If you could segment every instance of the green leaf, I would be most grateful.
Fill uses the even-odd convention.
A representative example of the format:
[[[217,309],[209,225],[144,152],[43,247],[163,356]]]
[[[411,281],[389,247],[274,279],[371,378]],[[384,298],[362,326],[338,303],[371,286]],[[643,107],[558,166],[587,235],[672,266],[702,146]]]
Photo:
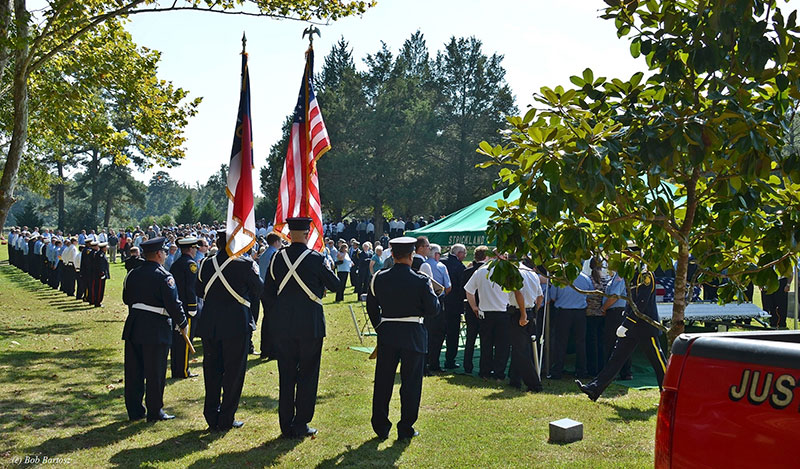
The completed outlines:
[[[630,52],[632,56],[632,57],[637,58],[640,56],[641,50],[641,43],[639,39],[634,39],[631,43],[630,48]]]
[[[583,72],[583,77],[586,83],[593,83],[594,79],[593,71],[589,68],[586,68]]]

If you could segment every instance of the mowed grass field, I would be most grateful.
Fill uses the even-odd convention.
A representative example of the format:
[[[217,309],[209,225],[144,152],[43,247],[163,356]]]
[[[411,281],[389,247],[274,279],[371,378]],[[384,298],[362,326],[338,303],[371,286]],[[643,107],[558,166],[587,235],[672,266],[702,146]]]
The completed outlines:
[[[655,424],[659,395],[657,390],[636,391],[613,385],[596,404],[578,392],[571,380],[545,381],[543,394],[522,393],[503,384],[450,373],[425,378],[419,419],[416,425],[422,436],[409,441],[397,441],[394,427],[387,441],[375,440],[370,424],[372,384],[375,362],[347,347],[360,345],[347,305],[360,308],[350,286],[344,304],[332,304],[333,294],[325,298],[328,337],[324,341],[316,415],[311,425],[320,430],[316,439],[281,440],[277,414],[278,384],[277,364],[250,356],[238,417],[246,426],[224,433],[210,433],[202,416],[203,376],[186,380],[167,380],[164,409],[178,418],[158,423],[128,422],[123,399],[123,343],[120,336],[127,310],[120,298],[125,268],[113,263],[103,308],[94,308],[45,286],[8,264],[6,245],[0,251],[0,467],[19,467],[31,462],[51,466],[61,463],[74,467],[290,467],[409,467],[413,468],[508,467],[572,467],[611,468],[652,467]],[[566,445],[548,444],[548,422],[567,417],[584,422],[584,440]],[[399,418],[398,385],[390,409],[393,423]],[[202,374],[202,351],[200,346],[190,368]],[[374,345],[375,337],[366,337],[365,345]]]

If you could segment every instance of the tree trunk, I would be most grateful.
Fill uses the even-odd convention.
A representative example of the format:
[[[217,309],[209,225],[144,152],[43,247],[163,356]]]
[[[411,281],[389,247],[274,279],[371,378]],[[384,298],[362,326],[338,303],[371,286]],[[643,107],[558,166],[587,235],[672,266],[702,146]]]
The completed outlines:
[[[679,246],[674,285],[673,314],[672,324],[667,335],[670,346],[679,335],[684,332],[684,315],[687,302],[687,280],[689,256],[689,247],[687,243],[680,243]]]
[[[375,203],[373,207],[373,222],[375,230],[375,240],[379,239],[384,233],[384,226],[383,207],[383,203]]]
[[[65,198],[63,162],[57,160],[57,167],[59,179],[59,183],[57,186],[57,191],[56,195],[57,201],[57,211],[58,209],[57,221],[58,229],[63,231],[65,226],[64,224],[65,212]]]
[[[9,29],[12,17],[12,0],[0,0],[0,41],[3,41],[0,47],[0,78],[2,78],[9,61],[13,49],[9,40]]]
[[[0,227],[4,227],[10,209],[14,202],[14,190],[17,182],[19,168],[27,139],[28,125],[28,108],[27,63],[29,51],[28,39],[29,35],[29,17],[24,0],[14,0],[16,34],[18,42],[18,48],[14,55],[13,99],[14,119],[11,141],[0,185]]]
[[[103,225],[101,228],[105,229],[105,228],[109,227],[112,207],[112,196],[108,193],[105,200],[104,221]]]
[[[92,150],[91,156],[91,160],[89,168],[90,184],[90,189],[91,193],[90,198],[90,212],[91,222],[89,228],[96,229],[97,219],[98,221],[99,203],[98,177],[99,167],[99,154],[97,150]]]

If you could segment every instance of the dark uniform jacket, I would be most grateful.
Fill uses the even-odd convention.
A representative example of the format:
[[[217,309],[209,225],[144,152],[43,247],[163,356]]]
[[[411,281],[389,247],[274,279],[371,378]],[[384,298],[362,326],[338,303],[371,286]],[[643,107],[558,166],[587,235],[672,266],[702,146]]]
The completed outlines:
[[[250,307],[240,303],[235,297],[230,294],[221,279],[217,277],[211,284],[210,282],[216,271],[212,260],[216,257],[220,269],[229,256],[223,248],[215,256],[207,257],[202,260],[198,270],[196,289],[198,295],[204,298],[203,314],[198,321],[197,336],[213,340],[223,340],[251,333],[253,320]],[[255,299],[259,297],[263,285],[258,273],[258,268],[254,261],[248,257],[241,256],[232,260],[223,270],[223,274],[233,290],[245,300]]]
[[[180,328],[186,327],[187,321],[178,294],[174,278],[169,272],[156,262],[147,261],[139,267],[130,271],[126,276],[123,287],[123,302],[129,306],[129,313],[124,326],[122,338],[139,344],[171,344],[173,324]],[[164,308],[167,315],[138,308],[137,303],[157,308]]]
[[[81,254],[81,259],[79,268],[81,278],[88,279],[91,281],[94,277],[94,268],[93,270],[94,262],[94,257],[95,253],[91,247],[85,247]]]
[[[109,264],[106,255],[103,251],[97,251],[93,256],[92,269],[93,275],[93,279],[109,279],[110,277]]]
[[[130,271],[140,266],[146,262],[144,258],[140,257],[130,257],[126,259],[124,264],[126,271]]]
[[[451,289],[450,293],[446,294],[444,298],[445,311],[462,313],[465,295],[463,275],[466,269],[464,265],[456,256],[448,255],[440,260],[446,266],[449,276],[451,284]]]
[[[413,271],[408,265],[397,263],[391,269],[379,271],[373,278],[367,296],[367,310],[370,320],[378,335],[378,343],[401,349],[405,349],[421,353],[427,353],[428,335],[424,324],[416,322],[399,322],[389,321],[381,322],[382,318],[426,317],[435,316],[438,310],[438,300],[431,287],[427,276]]]
[[[655,289],[655,279],[652,273],[648,272],[643,272],[637,275],[637,281],[632,284],[631,291],[632,297],[639,311],[657,322],[659,321],[657,309]],[[648,324],[634,314],[630,305],[626,306],[625,315],[622,325],[628,329],[632,329],[638,326],[654,336],[660,334],[659,330]]]
[[[178,295],[183,305],[187,315],[194,317],[197,313],[197,297],[196,290],[198,266],[191,256],[187,254],[183,254],[171,265],[170,272],[175,279],[178,290]]]
[[[279,335],[294,338],[321,338],[326,336],[325,321],[322,305],[312,300],[293,278],[288,280],[283,290],[278,295],[278,288],[284,278],[288,273],[288,267],[284,261],[282,252],[286,251],[289,259],[293,264],[305,250],[310,252],[296,269],[297,274],[313,294],[321,299],[326,288],[331,291],[338,291],[340,284],[338,277],[326,266],[323,254],[309,249],[304,243],[292,243],[289,247],[279,250],[272,257],[269,269],[265,277],[265,287],[262,299],[262,304],[265,311],[271,311],[275,330]]]

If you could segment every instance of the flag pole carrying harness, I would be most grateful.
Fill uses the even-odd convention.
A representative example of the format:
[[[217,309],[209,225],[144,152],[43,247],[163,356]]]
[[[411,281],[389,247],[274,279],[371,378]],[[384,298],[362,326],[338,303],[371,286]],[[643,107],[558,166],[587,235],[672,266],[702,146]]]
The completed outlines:
[[[309,299],[321,305],[323,304],[321,299],[314,294],[297,273],[296,269],[312,250],[308,249],[303,252],[294,263],[291,262],[285,249],[280,251],[283,259],[288,269],[287,273],[282,280],[278,288],[278,294],[280,294],[287,284],[289,279],[293,278],[295,281],[307,295]],[[273,266],[274,262],[270,262],[270,274],[273,280],[276,280],[273,270]]]
[[[235,298],[238,302],[246,307],[250,308],[250,302],[237,293],[231,286],[225,277],[223,271],[228,264],[236,258],[232,257],[228,257],[221,266],[218,263],[217,256],[213,256],[212,261],[215,271],[209,281],[206,285],[203,297],[205,299],[211,286],[219,278],[231,296]],[[205,262],[205,260],[201,265],[201,269]]]

